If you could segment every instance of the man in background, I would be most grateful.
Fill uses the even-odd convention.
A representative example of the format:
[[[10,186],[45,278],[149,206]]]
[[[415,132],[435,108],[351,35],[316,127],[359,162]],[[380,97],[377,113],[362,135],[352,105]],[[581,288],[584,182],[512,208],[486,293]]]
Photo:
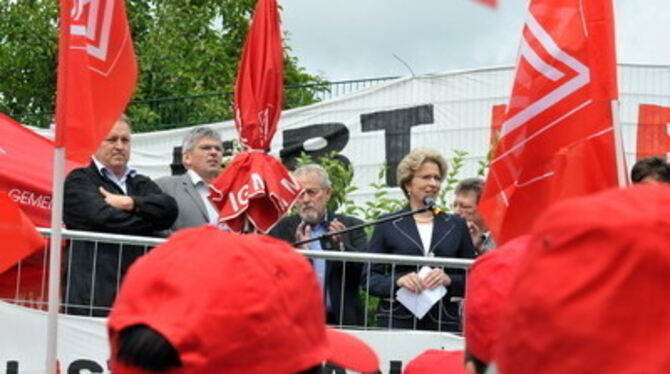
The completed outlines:
[[[192,129],[183,140],[182,149],[182,164],[187,170],[185,174],[160,178],[155,181],[161,189],[176,200],[179,210],[179,215],[170,230],[175,231],[189,227],[195,227],[209,224],[218,225],[218,211],[209,199],[209,184],[220,174],[223,152],[223,148],[220,135],[209,127],[204,126]]]
[[[270,231],[270,235],[291,243],[317,237],[330,232],[340,231],[364,222],[356,218],[327,211],[327,205],[332,193],[331,181],[325,169],[315,163],[298,167],[293,174],[304,189],[296,203],[298,215],[285,217]],[[312,263],[323,290],[328,323],[341,325],[360,326],[364,321],[363,310],[359,296],[359,290],[361,279],[362,263],[334,261],[314,259]],[[332,236],[328,239],[316,240],[300,246],[305,249],[356,252],[364,251],[367,244],[366,233],[362,229],[344,234]]]
[[[95,152],[89,166],[73,170],[66,178],[64,186],[64,212],[63,219],[68,229],[130,235],[153,236],[170,227],[177,216],[177,205],[173,198],[163,193],[158,186],[147,177],[140,175],[128,165],[131,147],[131,128],[127,117],[121,116]],[[94,316],[106,316],[117,292],[117,288],[129,266],[148,250],[145,246],[125,245],[95,241],[73,240],[67,260],[67,268],[65,296],[65,308],[67,313]]]
[[[474,177],[465,179],[459,182],[455,189],[454,213],[466,219],[473,243],[478,254],[484,253],[496,247],[496,245],[485,222],[478,211],[478,204],[483,190],[484,184],[483,179]]]
[[[631,171],[631,180],[633,184],[644,183],[650,183],[654,182],[661,183],[670,183],[670,166],[665,159],[659,156],[653,156],[641,159],[635,163]]]

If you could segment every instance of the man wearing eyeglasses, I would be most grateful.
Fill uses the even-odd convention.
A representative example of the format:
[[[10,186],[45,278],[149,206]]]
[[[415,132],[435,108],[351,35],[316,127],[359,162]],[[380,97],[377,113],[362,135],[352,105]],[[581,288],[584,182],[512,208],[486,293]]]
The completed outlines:
[[[285,217],[268,234],[291,243],[317,237],[330,232],[336,232],[363,222],[359,219],[341,214],[336,214],[326,209],[332,193],[332,187],[327,171],[317,164],[308,164],[297,168],[293,174],[304,189],[296,203],[297,215]],[[334,261],[313,259],[312,264],[323,290],[328,323],[343,326],[363,326],[363,311],[359,296],[359,290],[362,267],[362,263]],[[361,229],[344,234],[331,236],[327,239],[318,240],[302,245],[303,249],[355,252],[361,252],[365,250],[367,243],[365,232]]]
[[[179,214],[170,231],[176,231],[184,228],[201,226],[207,224],[218,225],[218,211],[209,199],[209,184],[220,174],[223,151],[221,137],[217,132],[206,126],[193,128],[185,137],[182,147],[182,164],[187,170],[185,174],[160,178],[155,181],[163,191],[174,198],[178,202]]]

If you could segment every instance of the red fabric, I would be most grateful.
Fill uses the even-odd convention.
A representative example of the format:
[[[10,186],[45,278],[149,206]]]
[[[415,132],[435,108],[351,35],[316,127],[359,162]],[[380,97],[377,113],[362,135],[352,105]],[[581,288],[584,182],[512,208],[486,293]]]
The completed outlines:
[[[473,0],[481,4],[483,4],[492,8],[497,8],[497,0]]]
[[[156,330],[178,350],[183,367],[170,373],[208,374],[213,373],[297,373],[327,360],[357,372],[376,372],[379,364],[376,354],[364,343],[354,337],[326,328],[322,292],[310,263],[285,242],[265,235],[238,235],[209,226],[182,230],[138,260],[131,266],[125,278],[108,320],[113,353],[117,351],[118,333],[126,327],[142,323]],[[112,358],[113,372],[120,374],[142,372],[128,371]]]
[[[242,56],[236,84],[235,103],[236,125],[241,143],[246,152],[236,156],[221,175],[213,182],[213,201],[220,211],[220,220],[236,232],[248,231],[247,222],[262,232],[268,232],[281,218],[294,203],[300,191],[299,185],[280,162],[263,152],[269,151],[271,141],[276,129],[282,107],[283,81],[283,56],[277,4],[275,0],[258,0]]]
[[[663,184],[645,184],[623,189],[614,189],[593,195],[560,201],[542,215],[532,233],[527,252],[518,270],[518,276],[508,300],[508,306],[503,313],[496,360],[501,374],[535,373],[554,374],[667,373],[670,369],[670,328],[670,302],[667,279],[670,271],[670,230],[670,187]]]
[[[644,104],[639,106],[639,118],[637,132],[637,152],[636,156],[638,160],[646,157],[655,156],[664,156],[670,153],[670,107],[666,107],[654,105],[646,105]]]
[[[501,131],[505,116],[506,109],[506,105],[496,105],[492,107],[491,116],[491,126],[489,144],[490,149],[494,150],[500,138]]]
[[[278,123],[282,108],[283,80],[283,55],[278,8],[275,0],[259,0],[256,6],[250,29],[246,39],[236,82],[235,95],[235,122],[241,143],[246,148],[263,151],[268,151]]]
[[[7,193],[11,200],[19,204],[20,208],[36,227],[50,227],[50,221],[52,198],[51,194],[52,186],[53,142],[37,134],[0,113],[0,191]],[[20,269],[13,267],[0,275],[0,298],[18,298],[23,300],[44,301],[46,296],[46,281],[47,277],[45,263],[46,252],[39,251],[22,260]],[[68,162],[66,170],[70,170],[80,165]]]
[[[567,197],[589,194],[618,184],[611,103],[617,96],[612,10],[611,0],[582,2],[577,0],[532,0],[530,6],[530,15],[523,32],[523,41],[515,81],[502,130],[502,135],[495,152],[479,207],[498,243],[503,243],[517,236],[528,233],[538,215],[554,202]]]
[[[21,209],[28,215],[34,224],[40,227],[49,227],[50,223],[53,158],[53,142],[33,132],[6,116],[0,114],[0,191],[6,191],[12,199],[21,205]]]
[[[524,235],[508,242],[485,254],[476,260],[469,272],[465,302],[464,331],[467,351],[486,363],[492,362],[499,337],[499,332],[502,312],[507,303],[521,261],[526,252],[530,236]]]
[[[0,253],[0,273],[4,272],[13,266],[18,262],[38,250],[44,248],[45,241],[42,237],[36,230],[29,218],[24,214],[16,203],[5,193],[0,190],[0,237],[2,241]]]
[[[464,351],[447,351],[432,349],[424,352],[409,362],[403,372],[403,374],[465,374],[466,372],[464,366]]]
[[[108,133],[115,122],[124,111],[134,89],[137,75],[137,65],[129,29],[126,18],[124,0],[103,0],[91,2],[60,0],[61,14],[58,79],[56,133],[56,146],[65,147],[68,159],[82,163],[86,162]],[[97,14],[92,13],[96,8]]]
[[[263,232],[268,232],[292,206],[301,190],[301,186],[277,159],[269,155],[259,152],[244,152],[237,155],[226,168],[212,183],[212,200],[220,212],[220,221],[224,222],[231,230],[238,233],[244,231],[247,219],[255,227]]]

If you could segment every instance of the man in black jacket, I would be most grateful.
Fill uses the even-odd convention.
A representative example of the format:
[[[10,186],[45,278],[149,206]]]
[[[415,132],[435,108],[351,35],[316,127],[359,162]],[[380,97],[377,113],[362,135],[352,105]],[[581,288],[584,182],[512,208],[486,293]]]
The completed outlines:
[[[114,125],[95,153],[89,166],[73,170],[66,178],[64,189],[64,221],[68,229],[131,235],[153,236],[170,227],[176,218],[178,212],[175,200],[162,192],[158,186],[147,177],[138,174],[128,166],[131,130],[127,117],[122,116]],[[73,241],[68,253],[64,295],[66,312],[73,314],[96,316],[106,316],[115,298],[119,284],[131,263],[149,249],[145,246],[127,245],[90,241]]]
[[[304,189],[297,202],[298,215],[283,218],[269,234],[290,243],[320,236],[329,232],[339,231],[363,223],[359,219],[327,211],[326,207],[332,193],[331,183],[327,173],[320,165],[308,164],[295,170],[294,175]],[[362,326],[365,321],[359,295],[359,288],[363,263],[333,261],[314,259],[312,263],[323,290],[328,324]],[[365,232],[361,229],[345,234],[332,236],[327,240],[319,240],[303,245],[304,249],[359,252],[365,251],[367,241]]]

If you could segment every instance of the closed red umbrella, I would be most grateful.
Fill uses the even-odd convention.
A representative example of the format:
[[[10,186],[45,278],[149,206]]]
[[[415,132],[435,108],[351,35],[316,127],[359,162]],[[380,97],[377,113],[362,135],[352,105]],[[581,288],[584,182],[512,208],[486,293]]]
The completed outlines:
[[[278,8],[276,0],[258,0],[241,59],[235,90],[235,121],[243,151],[235,157],[222,174],[212,183],[213,189],[212,199],[220,211],[220,221],[236,232],[249,231],[252,226],[263,232],[267,232],[290,208],[300,192],[301,188],[282,164],[275,158],[267,154],[272,138],[275,134],[282,107],[283,81],[283,56]]]

